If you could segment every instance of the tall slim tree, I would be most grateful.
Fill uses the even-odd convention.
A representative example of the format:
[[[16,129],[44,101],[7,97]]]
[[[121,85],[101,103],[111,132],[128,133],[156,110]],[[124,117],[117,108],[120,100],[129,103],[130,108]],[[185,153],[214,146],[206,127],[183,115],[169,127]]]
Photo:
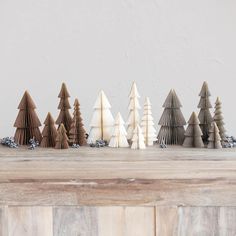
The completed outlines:
[[[145,141],[146,146],[153,146],[154,143],[157,139],[157,135],[156,130],[154,126],[154,119],[152,115],[152,111],[150,99],[147,96],[145,101],[144,108],[144,113],[141,122],[141,126],[143,133]]]
[[[90,143],[95,143],[97,139],[98,140],[103,140],[109,142],[111,138],[112,134],[112,130],[114,122],[114,119],[110,110],[111,106],[104,92],[104,91],[101,90],[98,96],[94,106],[94,110],[92,118],[90,125],[89,142]]]
[[[84,128],[83,121],[82,116],[81,118],[80,105],[78,99],[75,99],[74,105],[74,109],[73,118],[69,134],[69,140],[71,144],[80,144],[78,145],[83,146],[87,145],[86,134],[86,132]]]
[[[33,138],[39,142],[41,142],[42,138],[42,136],[39,128],[41,125],[40,121],[35,111],[36,107],[28,91],[25,91],[25,92],[21,101],[18,107],[19,111],[18,115],[15,122],[14,127],[16,127],[15,138],[16,143],[20,144],[21,145],[25,145],[29,144],[29,140]]]
[[[60,98],[60,102],[58,106],[58,108],[60,111],[59,115],[56,121],[56,124],[60,126],[63,123],[66,130],[68,134],[69,132],[72,121],[72,118],[70,113],[69,110],[71,107],[69,103],[69,99],[70,95],[69,94],[66,86],[65,83],[63,83],[61,89],[61,90],[58,96]]]
[[[118,113],[115,119],[113,130],[113,132],[109,145],[109,147],[117,148],[124,147],[129,147],[129,145],[127,139],[127,134],[126,130],[124,126],[125,123],[120,113]]]
[[[139,102],[139,100],[140,96],[135,82],[133,82],[129,96],[130,101],[129,104],[129,114],[127,124],[128,125],[127,130],[127,139],[130,140],[132,139],[133,133],[134,130],[139,123],[140,122],[140,118],[139,111],[141,108]]]
[[[224,126],[225,125],[224,120],[224,118],[222,114],[222,102],[221,102],[219,97],[218,97],[215,104],[214,121],[215,121],[219,129],[220,134],[222,142],[223,141],[224,141],[226,137],[226,130]]]
[[[163,103],[164,111],[159,122],[159,124],[161,127],[158,136],[158,143],[162,144],[163,143],[171,145],[182,145],[184,140],[184,135],[185,131],[184,127],[186,123],[185,119],[180,109],[182,106],[179,99],[176,94],[175,90],[172,89],[169,94],[164,104]]]
[[[144,140],[144,138],[141,127],[138,124],[134,130],[133,134],[132,141],[131,149],[144,149],[146,148]]]
[[[217,126],[216,122],[212,122],[212,125],[209,131],[208,148],[211,149],[221,149],[222,147],[221,142],[221,138],[219,132],[219,130]]]
[[[193,112],[188,122],[189,125],[186,130],[185,135],[185,139],[183,145],[184,147],[188,147],[203,148],[204,146],[204,144],[202,140],[202,133],[201,129],[199,125],[200,123],[198,118],[195,112]]]
[[[68,137],[66,133],[67,133],[63,123],[62,123],[59,128],[57,132],[56,142],[55,149],[67,149],[69,148],[69,144],[68,141],[69,141]]]
[[[44,126],[45,125],[43,130],[42,133],[43,138],[40,145],[42,147],[55,147],[56,142],[57,132],[55,125],[55,122],[50,112],[49,112],[44,122]]]
[[[211,129],[211,124],[213,120],[210,110],[212,107],[210,100],[211,93],[210,93],[207,82],[204,82],[200,93],[199,96],[201,97],[200,101],[198,105],[198,108],[200,108],[200,112],[198,116],[200,122],[200,126],[203,134],[202,139],[203,137],[203,142],[206,143],[208,142],[209,132],[210,127]]]

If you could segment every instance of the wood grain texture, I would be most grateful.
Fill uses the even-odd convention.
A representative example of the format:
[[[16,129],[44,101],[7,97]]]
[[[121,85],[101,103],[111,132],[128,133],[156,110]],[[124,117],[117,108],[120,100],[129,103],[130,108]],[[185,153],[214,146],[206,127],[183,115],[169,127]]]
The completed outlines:
[[[14,206],[23,205],[56,206],[60,205],[69,206],[85,205],[96,206],[103,205],[142,206],[232,206],[236,206],[236,181],[232,180],[216,179],[217,180],[200,179],[172,180],[174,179],[165,180],[148,180],[130,179],[126,180],[122,179],[108,179],[104,180],[72,180],[64,181],[44,180],[46,181],[27,180],[9,183],[4,183],[0,184],[0,205],[9,205]]]
[[[235,224],[236,220],[235,215],[236,217],[236,208],[216,207],[189,207],[187,208],[179,208],[179,218],[178,231],[178,235],[185,236],[191,235],[194,236],[202,235],[203,236],[212,236],[210,235],[219,236],[236,236],[236,228]]]
[[[94,236],[98,235],[98,225],[97,210],[96,208],[86,207],[77,208],[76,206],[75,208],[69,207],[55,207],[53,215],[54,235],[61,236],[71,236],[75,235],[86,236]]]
[[[155,236],[155,228],[154,207],[83,207],[79,208],[69,207],[58,207],[54,209],[54,235],[61,236],[71,236],[75,235],[86,236],[150,236]]]
[[[178,229],[179,216],[178,213],[178,207],[165,207],[159,206],[161,207],[156,207],[156,218],[155,216],[156,222],[156,235],[154,236],[173,236],[177,235]]]
[[[52,217],[52,208],[50,207],[11,207],[9,208],[8,209],[8,236],[53,236]]]
[[[7,211],[7,207],[1,207],[0,210],[0,236],[7,236],[8,234],[8,218]]]

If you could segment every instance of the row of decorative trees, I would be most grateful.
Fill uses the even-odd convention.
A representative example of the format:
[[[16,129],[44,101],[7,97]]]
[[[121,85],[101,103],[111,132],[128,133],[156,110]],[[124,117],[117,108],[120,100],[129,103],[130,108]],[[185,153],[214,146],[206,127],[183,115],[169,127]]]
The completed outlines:
[[[19,111],[18,115],[15,122],[14,127],[16,127],[15,138],[15,142],[21,145],[27,145],[30,139],[34,138],[39,142],[41,147],[54,147],[58,149],[64,149],[69,147],[69,144],[78,144],[82,146],[87,144],[86,135],[81,116],[80,109],[80,105],[78,99],[75,99],[74,105],[74,109],[73,118],[71,116],[69,110],[71,108],[69,102],[69,98],[70,96],[68,92],[65,84],[63,82],[61,90],[59,94],[60,102],[58,108],[60,112],[56,122],[58,129],[56,129],[55,123],[53,118],[49,112],[44,122],[44,127],[41,135],[39,127],[42,125],[35,111],[36,107],[30,95],[26,90],[21,101],[18,107]]]
[[[158,135],[157,135],[152,114],[152,108],[148,96],[145,101],[143,116],[140,121],[139,111],[141,108],[139,101],[140,96],[135,83],[133,83],[129,96],[129,113],[126,132],[125,123],[119,112],[114,120],[110,110],[111,106],[104,92],[101,90],[95,103],[89,132],[88,143],[94,143],[98,140],[103,140],[108,142],[110,147],[129,147],[130,143],[132,149],[142,149],[147,146],[151,146],[157,141],[160,143],[171,145],[182,145],[185,147],[204,147],[207,143],[209,148],[221,148],[221,140],[225,140],[225,132],[220,100],[217,98],[214,117],[210,114],[210,108],[212,108],[209,97],[211,96],[206,82],[205,81],[199,96],[201,97],[198,107],[201,110],[198,116],[193,112],[188,122],[187,130],[184,129],[186,122],[181,110],[182,105],[175,91],[171,90],[163,105],[164,110],[159,122],[161,127]],[[19,112],[14,125],[16,127],[15,140],[19,145],[27,145],[30,139],[34,137],[40,143],[41,147],[54,147],[58,149],[64,149],[69,147],[69,145],[87,145],[86,133],[81,115],[79,101],[75,98],[73,118],[69,111],[71,108],[69,101],[70,94],[69,94],[65,84],[63,82],[59,95],[60,101],[58,107],[60,113],[55,123],[50,113],[46,117],[42,134],[39,128],[41,124],[35,111],[36,107],[29,93],[26,91],[18,107]],[[58,128],[54,125],[57,124]]]

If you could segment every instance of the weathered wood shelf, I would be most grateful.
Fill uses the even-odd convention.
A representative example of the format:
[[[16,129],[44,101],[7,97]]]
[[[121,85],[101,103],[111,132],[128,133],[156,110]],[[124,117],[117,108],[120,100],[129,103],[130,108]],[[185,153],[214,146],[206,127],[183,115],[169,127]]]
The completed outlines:
[[[142,151],[135,151],[128,149],[115,149],[105,148],[99,149],[85,148],[64,150],[42,149],[31,151],[22,148],[16,150],[0,147],[0,207],[0,236],[11,235],[78,235],[98,235],[102,236],[123,235],[131,236],[168,235],[236,235],[236,149],[215,150],[201,149],[186,149],[179,147],[173,147],[166,149],[152,148]],[[28,222],[28,216],[38,214],[35,220],[40,221],[41,229],[34,231]],[[128,232],[117,233],[109,234],[110,227],[119,227],[115,224],[121,224]],[[78,222],[84,217],[98,228],[79,226]],[[57,223],[64,217],[73,217],[70,229],[65,223]],[[25,217],[26,231],[22,231],[21,222],[16,220],[19,215]],[[206,222],[216,225],[211,229],[205,225]],[[61,226],[66,234],[58,233]],[[48,219],[45,224],[40,215]],[[133,222],[132,216],[137,218],[137,223]],[[18,227],[18,233],[12,229]],[[194,232],[201,232],[204,234],[194,234]],[[110,226],[105,223],[110,220]],[[129,226],[134,228],[129,232]],[[4,223],[7,217],[8,224]],[[219,234],[210,234],[215,231]],[[191,226],[194,221],[195,227]],[[121,218],[126,220],[121,222]]]

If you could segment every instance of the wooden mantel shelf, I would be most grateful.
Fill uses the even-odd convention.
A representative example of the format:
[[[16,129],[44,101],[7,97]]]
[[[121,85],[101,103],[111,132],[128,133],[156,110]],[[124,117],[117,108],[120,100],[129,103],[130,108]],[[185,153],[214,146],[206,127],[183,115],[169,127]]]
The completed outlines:
[[[30,151],[22,148],[16,150],[0,147],[0,205],[5,206],[105,206],[207,206],[236,207],[236,149],[215,150],[199,149],[186,149],[179,147],[173,147],[165,149],[160,149],[156,147],[141,151],[134,151],[129,149],[89,148],[71,149],[67,150],[41,149]]]

